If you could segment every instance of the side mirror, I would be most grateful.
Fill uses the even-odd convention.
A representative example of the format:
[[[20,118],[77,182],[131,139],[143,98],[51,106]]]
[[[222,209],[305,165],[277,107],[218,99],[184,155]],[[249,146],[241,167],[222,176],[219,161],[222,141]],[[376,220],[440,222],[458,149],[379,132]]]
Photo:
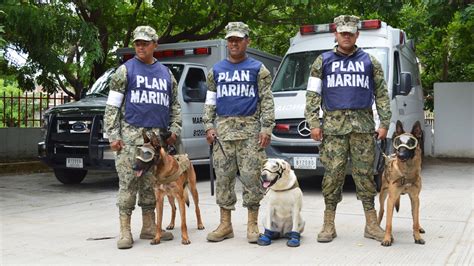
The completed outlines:
[[[412,88],[411,79],[411,74],[407,72],[402,72],[400,76],[400,84],[397,86],[395,95],[401,95],[405,96],[409,94],[410,93]]]

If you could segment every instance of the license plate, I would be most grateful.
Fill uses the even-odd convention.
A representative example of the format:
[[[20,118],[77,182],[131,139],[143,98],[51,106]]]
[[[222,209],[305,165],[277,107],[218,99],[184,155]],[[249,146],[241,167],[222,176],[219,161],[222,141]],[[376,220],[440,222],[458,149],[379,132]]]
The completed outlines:
[[[293,164],[295,169],[316,169],[317,167],[317,158],[315,157],[294,157],[293,160]]]
[[[66,167],[71,168],[83,168],[83,159],[81,158],[67,158],[66,161]]]

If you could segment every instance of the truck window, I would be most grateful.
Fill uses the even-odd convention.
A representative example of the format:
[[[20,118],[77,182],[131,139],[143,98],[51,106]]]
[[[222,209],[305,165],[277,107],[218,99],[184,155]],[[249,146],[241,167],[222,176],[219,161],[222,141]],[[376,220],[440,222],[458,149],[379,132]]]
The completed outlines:
[[[378,60],[382,67],[384,74],[384,78],[387,83],[388,81],[388,49],[386,48],[372,48],[368,47],[370,48],[363,48],[364,51],[370,54],[376,58]]]
[[[183,90],[184,102],[204,102],[206,97],[207,87],[206,80],[206,76],[203,69],[199,68],[195,68],[191,67],[189,69],[184,83]]]
[[[310,51],[298,53],[290,54],[285,57],[277,74],[274,82],[272,86],[272,92],[287,91],[302,90],[306,90],[308,80],[311,66],[315,60],[317,56],[326,51]]]
[[[181,78],[184,69],[184,65],[180,64],[169,64],[165,63],[162,65],[164,65],[170,69],[173,74],[174,77],[178,83]]]
[[[398,51],[395,51],[394,56],[394,60],[393,77],[393,84],[392,88],[398,88],[396,87],[400,85],[400,74],[399,76],[400,70],[400,57]]]

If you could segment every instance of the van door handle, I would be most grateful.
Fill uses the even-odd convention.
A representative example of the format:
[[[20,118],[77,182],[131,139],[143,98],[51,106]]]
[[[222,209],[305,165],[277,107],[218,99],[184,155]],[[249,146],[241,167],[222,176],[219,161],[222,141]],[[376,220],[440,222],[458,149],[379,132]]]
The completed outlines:
[[[405,101],[403,105],[405,108],[407,105]]]

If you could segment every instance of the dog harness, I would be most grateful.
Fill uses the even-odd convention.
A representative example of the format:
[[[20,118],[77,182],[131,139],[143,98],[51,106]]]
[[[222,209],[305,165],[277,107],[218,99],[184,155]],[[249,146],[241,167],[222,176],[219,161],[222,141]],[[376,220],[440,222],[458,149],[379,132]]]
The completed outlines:
[[[189,162],[188,155],[186,154],[179,154],[181,155],[176,155],[172,156],[177,162],[179,167],[177,172],[169,176],[158,176],[154,181],[159,184],[168,184],[177,180],[178,180],[179,176],[187,170],[189,166]]]

